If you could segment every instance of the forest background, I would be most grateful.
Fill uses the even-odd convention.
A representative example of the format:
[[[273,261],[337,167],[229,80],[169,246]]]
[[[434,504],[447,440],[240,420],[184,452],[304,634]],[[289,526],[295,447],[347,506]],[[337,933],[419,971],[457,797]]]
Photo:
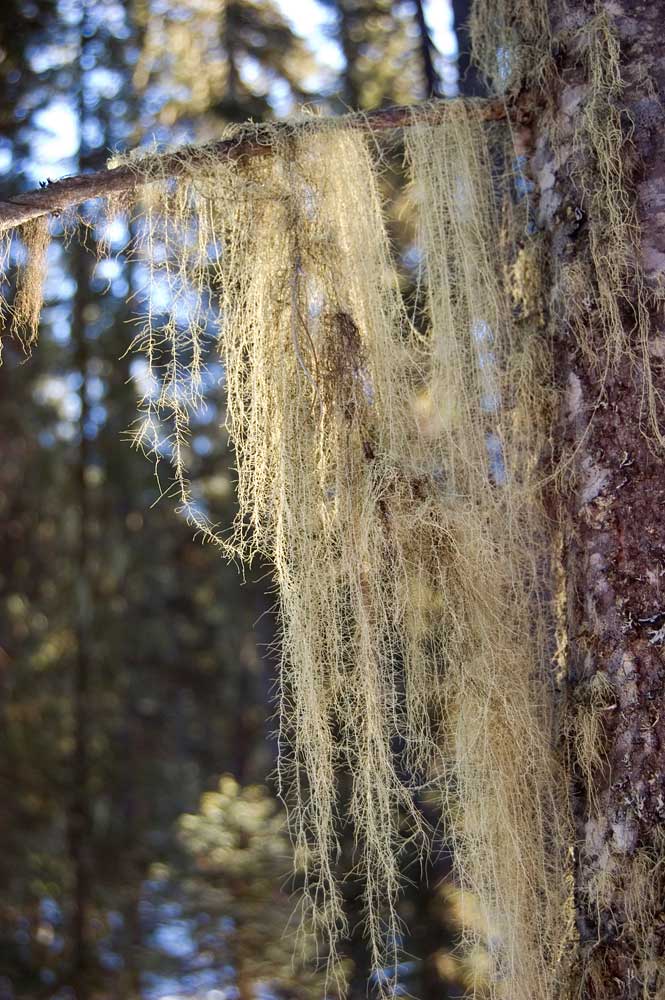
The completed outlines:
[[[161,1000],[325,997],[325,987],[312,962],[293,963],[294,888],[291,851],[281,806],[269,781],[278,750],[272,733],[275,624],[269,567],[258,567],[245,579],[197,540],[168,497],[168,485],[124,441],[145,383],[143,363],[128,352],[146,284],[141,262],[117,256],[98,262],[95,244],[126,245],[127,221],[106,221],[93,204],[85,207],[86,243],[57,241],[51,246],[39,351],[27,365],[19,344],[7,342],[0,376],[0,1000]],[[480,91],[463,52],[466,3],[359,0],[7,0],[0,8],[0,181],[4,198],[61,175],[101,168],[112,151],[208,139],[230,122],[281,117],[307,104],[328,114]],[[462,995],[468,970],[454,954],[455,911],[472,905],[448,883],[449,859],[443,830],[428,871],[404,859],[410,881],[399,906],[405,929],[399,973],[400,991],[434,1000]],[[194,496],[222,524],[233,519],[233,459],[224,431],[224,371],[209,357],[206,406],[196,415],[190,450]],[[344,955],[350,982],[348,998],[366,997],[369,965],[361,930],[360,887],[349,881],[346,905],[353,933]],[[393,188],[391,228],[408,286],[411,238],[397,161],[386,166],[385,184]],[[343,867],[353,865],[351,830]]]

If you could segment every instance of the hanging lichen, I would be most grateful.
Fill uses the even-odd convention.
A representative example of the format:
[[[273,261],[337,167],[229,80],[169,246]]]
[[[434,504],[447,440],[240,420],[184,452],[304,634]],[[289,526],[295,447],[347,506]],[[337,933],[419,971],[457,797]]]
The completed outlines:
[[[11,261],[16,261],[14,296],[11,305],[6,301],[4,291],[0,289],[0,321],[5,328],[20,341],[24,349],[28,354],[37,340],[43,300],[43,290],[46,273],[46,260],[50,239],[50,228],[48,216],[41,216],[2,236],[0,246],[0,275],[7,275]],[[0,361],[2,348],[0,341]]]
[[[491,92],[500,94],[517,93],[521,88],[542,86],[552,69],[550,27],[547,7],[543,0],[476,0],[471,6],[469,23],[474,61],[487,81]]]
[[[395,962],[399,930],[395,906],[400,884],[399,854],[408,838],[426,849],[429,836],[413,795],[422,784],[438,794],[448,821],[460,883],[478,896],[484,926],[467,934],[489,952],[493,995],[552,997],[564,905],[565,818],[551,713],[545,591],[547,555],[538,498],[540,436],[549,378],[536,344],[542,320],[509,284],[523,270],[526,250],[513,247],[516,225],[525,226],[505,152],[505,129],[490,132],[472,106],[453,104],[438,126],[413,122],[405,132],[426,305],[422,316],[407,314],[383,219],[378,173],[382,156],[371,137],[337,125],[259,128],[255,140],[270,145],[271,155],[226,164],[202,150],[182,164],[177,183],[161,176],[158,155],[128,161],[144,180],[133,250],[147,261],[146,318],[132,346],[145,361],[135,442],[173,467],[163,492],[176,492],[182,510],[204,535],[244,561],[259,555],[273,564],[279,591],[282,659],[280,694],[280,779],[305,880],[307,921],[329,942],[330,971],[335,972],[335,944],[346,931],[337,864],[343,824],[353,824],[357,869],[364,881],[367,932],[376,968]],[[186,475],[189,417],[201,398],[205,339],[217,306],[221,317],[219,341],[227,388],[227,426],[236,450],[239,514],[231,534],[218,531],[193,498]],[[340,815],[339,778],[352,783],[348,817]],[[514,323],[514,304],[520,297],[522,322]]]
[[[500,942],[494,955],[495,973],[510,997],[552,996],[558,943],[562,937],[564,865],[557,846],[565,841],[565,811],[557,801],[557,762],[552,752],[553,721],[549,713],[548,655],[539,587],[546,561],[538,499],[539,416],[547,383],[538,323],[515,326],[494,251],[502,240],[490,183],[492,155],[486,132],[465,114],[451,114],[448,126],[437,129],[418,126],[407,135],[414,182],[420,192],[431,332],[429,344],[434,414],[439,414],[437,433],[430,440],[449,476],[450,495],[442,499],[439,516],[452,541],[451,554],[434,586],[444,602],[439,620],[443,691],[447,711],[446,742],[449,787],[456,789],[460,800],[449,816],[455,839],[455,857],[464,885],[479,895],[490,928]]]
[[[650,315],[659,292],[647,286],[644,278],[639,224],[631,178],[626,163],[630,141],[629,126],[622,122],[618,104],[624,89],[619,62],[619,46],[607,14],[600,11],[578,34],[576,40],[588,79],[588,95],[574,135],[575,152],[584,167],[580,171],[583,210],[589,221],[589,268],[584,270],[573,267],[564,270],[562,280],[571,303],[570,321],[582,350],[589,351],[595,329],[600,327],[603,352],[595,360],[600,372],[628,361],[640,398],[640,405],[649,434],[662,446],[665,442],[662,434],[663,404],[654,387],[649,349]]]
[[[171,456],[181,502],[196,527],[244,560],[258,554],[274,563],[280,598],[282,649],[280,777],[300,858],[304,859],[310,918],[333,946],[346,929],[336,867],[343,817],[339,817],[338,775],[352,779],[350,810],[365,887],[367,928],[376,967],[388,961],[398,939],[395,902],[400,883],[398,856],[406,835],[426,846],[427,834],[412,794],[422,782],[438,790],[449,820],[460,880],[480,898],[495,988],[524,998],[551,995],[564,894],[562,810],[552,728],[542,576],[546,559],[538,503],[539,419],[547,381],[534,338],[541,321],[514,329],[507,269],[495,248],[512,239],[498,202],[513,198],[509,173],[496,190],[491,163],[504,150],[503,130],[493,138],[471,108],[454,104],[440,126],[410,125],[406,135],[427,300],[424,317],[407,316],[383,223],[375,157],[367,138],[338,127],[282,130],[271,137],[274,155],[231,166],[200,157],[175,188],[156,177],[158,159],[135,164],[149,178],[141,243],[153,270],[150,286],[166,281],[174,307],[161,319],[153,307],[135,344],[146,356],[148,379],[138,440],[155,444],[166,417],[171,427]],[[223,297],[221,343],[228,394],[228,426],[237,457],[239,514],[233,537],[219,536],[191,502],[184,469],[188,410],[197,401],[206,277],[211,265]],[[180,327],[177,304],[194,293],[193,315]]]

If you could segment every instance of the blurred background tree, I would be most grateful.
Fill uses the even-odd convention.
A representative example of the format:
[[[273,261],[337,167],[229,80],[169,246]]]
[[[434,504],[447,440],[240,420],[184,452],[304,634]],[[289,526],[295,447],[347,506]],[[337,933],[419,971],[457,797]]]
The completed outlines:
[[[268,567],[259,567],[244,580],[210,548],[202,547],[160,489],[152,469],[124,441],[146,373],[128,351],[146,280],[140,260],[116,255],[131,234],[125,219],[107,219],[98,205],[89,204],[79,235],[52,245],[40,349],[27,365],[17,344],[7,343],[0,373],[0,543],[0,879],[0,1000],[118,1000],[247,997],[305,998],[326,996],[320,977],[291,961],[290,849],[281,806],[265,783],[277,750],[272,736],[275,625]],[[0,9],[0,175],[5,197],[52,177],[101,167],[112,150],[209,138],[230,121],[283,116],[307,102],[330,113],[457,92],[451,12],[445,3],[401,0],[8,0]],[[431,871],[421,873],[414,858],[402,906],[406,927],[400,990],[433,999],[462,995],[464,975],[451,951],[446,852],[444,844]],[[224,374],[214,356],[208,358],[206,405],[196,416],[189,454],[195,498],[222,523],[233,519],[233,460],[224,432]],[[361,932],[360,888],[350,882],[347,903],[353,935],[345,956],[352,1000],[366,996],[369,970]],[[411,232],[399,204],[399,168],[395,165],[395,230],[407,272]],[[353,867],[351,830],[341,865]],[[461,0],[454,8],[460,26],[467,13]],[[97,260],[101,242],[113,251],[107,259]],[[460,85],[477,88],[476,79],[464,77]]]

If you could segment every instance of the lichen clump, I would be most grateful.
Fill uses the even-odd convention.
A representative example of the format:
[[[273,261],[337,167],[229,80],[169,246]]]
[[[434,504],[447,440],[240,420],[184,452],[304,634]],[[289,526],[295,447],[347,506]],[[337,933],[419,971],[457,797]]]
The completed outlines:
[[[477,897],[482,918],[467,930],[467,941],[487,950],[492,995],[527,999],[553,997],[565,893],[566,812],[551,709],[546,594],[547,547],[539,497],[544,403],[550,378],[539,342],[542,313],[513,286],[525,262],[526,205],[519,199],[507,127],[486,125],[474,104],[454,101],[434,125],[417,118],[391,139],[404,144],[417,237],[410,256],[418,294],[406,300],[387,231],[381,181],[384,138],[334,122],[260,127],[256,140],[271,147],[269,155],[223,162],[203,148],[184,162],[176,180],[161,175],[158,155],[128,160],[141,177],[133,249],[147,264],[146,315],[132,346],[146,361],[135,442],[172,465],[171,491],[194,526],[232,558],[269,560],[280,594],[281,649],[279,778],[304,879],[306,923],[327,939],[331,974],[336,973],[336,944],[347,931],[338,866],[342,833],[350,822],[356,842],[355,877],[363,878],[367,932],[376,968],[397,962],[400,853],[408,840],[427,850],[429,833],[417,800],[422,787],[437,798],[454,846],[458,880]],[[231,531],[219,531],[194,499],[187,478],[189,416],[202,397],[206,338],[215,323],[227,390],[227,426],[236,453],[238,514]]]
[[[418,220],[418,312],[407,309],[383,217],[378,138],[334,125],[275,130],[272,155],[232,164],[202,158],[174,185],[156,175],[156,160],[134,161],[146,175],[141,246],[153,269],[152,286],[165,279],[176,305],[166,317],[152,309],[137,341],[151,376],[136,439],[148,445],[168,420],[179,499],[194,524],[228,553],[247,561],[258,555],[275,565],[281,619],[280,779],[305,880],[308,917],[329,942],[332,969],[337,941],[346,931],[337,863],[344,823],[352,823],[357,847],[357,870],[364,879],[367,930],[377,968],[395,960],[400,851],[408,838],[427,848],[428,832],[414,794],[423,784],[438,794],[454,843],[459,879],[480,898],[484,924],[480,936],[491,957],[493,990],[526,998],[551,996],[564,883],[561,828],[565,821],[551,719],[544,601],[539,582],[545,556],[539,501],[540,398],[547,376],[535,342],[541,320],[526,316],[516,328],[506,256],[513,254],[514,228],[525,224],[515,196],[504,130],[489,131],[472,105],[454,103],[438,125],[415,122],[404,130],[412,206]],[[185,468],[188,411],[198,399],[204,310],[217,296],[223,318],[219,336],[228,396],[227,426],[236,451],[239,513],[232,533],[221,535],[191,502]],[[351,782],[347,816],[341,816],[340,782]],[[193,295],[188,324],[179,323],[178,303]],[[491,166],[499,155],[506,169],[499,182]]]

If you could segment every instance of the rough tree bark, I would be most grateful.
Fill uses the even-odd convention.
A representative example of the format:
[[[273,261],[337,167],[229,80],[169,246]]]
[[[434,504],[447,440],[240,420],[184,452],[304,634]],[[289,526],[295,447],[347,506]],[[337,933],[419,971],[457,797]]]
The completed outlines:
[[[560,278],[572,264],[588,269],[592,206],[580,187],[587,151],[572,140],[590,96],[589,69],[582,54],[585,32],[594,17],[605,14],[620,45],[620,69],[626,87],[618,98],[625,138],[624,159],[628,189],[637,198],[642,260],[648,287],[655,290],[665,277],[665,2],[549,0],[557,69],[551,106],[537,120],[533,174],[540,191],[540,224],[547,234],[552,271],[550,303],[554,329],[555,367],[562,388],[558,435],[570,473],[557,501],[562,518],[563,568],[566,587],[563,629],[567,645],[565,690],[569,717],[587,710],[592,691],[606,693],[594,707],[600,740],[598,766],[585,769],[572,749],[573,783],[572,795],[576,834],[574,868],[577,939],[571,995],[590,1000],[665,997],[665,925],[662,870],[665,797],[665,480],[662,454],[650,439],[640,387],[644,371],[626,357],[607,372],[590,358],[593,352],[602,359],[606,350],[592,299],[573,305],[582,318],[592,353],[584,352],[569,327],[571,306]],[[652,306],[649,348],[656,390],[665,394],[665,321],[661,309]],[[639,359],[635,319],[637,302],[626,302],[623,312],[625,335]]]

